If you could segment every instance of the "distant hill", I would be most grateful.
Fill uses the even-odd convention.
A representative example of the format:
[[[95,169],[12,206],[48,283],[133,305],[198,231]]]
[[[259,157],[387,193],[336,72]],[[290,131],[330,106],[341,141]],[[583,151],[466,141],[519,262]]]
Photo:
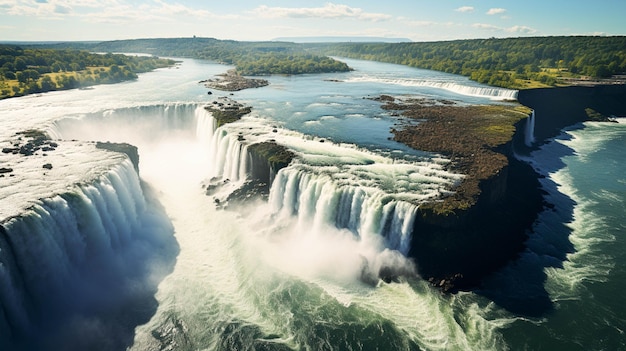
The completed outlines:
[[[390,43],[412,42],[412,40],[405,38],[393,38],[381,37],[359,36],[350,37],[348,36],[313,36],[309,37],[280,37],[271,40],[274,41],[278,41],[300,43],[328,43],[351,42],[367,42]]]

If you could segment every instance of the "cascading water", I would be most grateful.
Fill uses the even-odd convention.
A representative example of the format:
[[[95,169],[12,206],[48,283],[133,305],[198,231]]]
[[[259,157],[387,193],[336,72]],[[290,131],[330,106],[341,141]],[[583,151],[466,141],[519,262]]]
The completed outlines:
[[[314,232],[328,226],[350,230],[359,240],[375,243],[380,250],[388,248],[408,255],[417,203],[440,195],[459,180],[460,176],[443,172],[438,165],[423,163],[419,165],[394,161],[383,157],[377,157],[367,151],[355,149],[349,146],[314,143],[307,143],[303,135],[289,131],[271,130],[260,121],[252,120],[216,128],[216,122],[210,114],[199,107],[195,114],[197,122],[197,136],[211,154],[212,176],[221,180],[244,181],[250,171],[247,167],[248,161],[247,142],[258,142],[270,137],[275,142],[297,152],[296,162],[279,171],[271,185],[269,199],[271,212],[274,217],[295,216],[302,227],[308,227]],[[319,162],[333,165],[320,167]],[[391,182],[393,187],[384,190]]]
[[[464,85],[454,82],[431,80],[425,80],[410,78],[399,79],[397,78],[388,78],[367,76],[351,78],[348,82],[376,82],[413,87],[429,87],[446,90],[455,93],[468,96],[479,97],[486,97],[495,100],[516,100],[518,94],[517,90],[485,86],[480,86]]]
[[[535,112],[533,109],[530,116],[526,119],[526,123],[524,135],[525,139],[525,145],[529,147],[533,146],[533,144],[535,141],[534,135],[535,121]]]
[[[463,176],[446,172],[447,159],[412,151],[388,139],[389,129],[398,120],[381,111],[377,102],[362,98],[377,91],[402,96],[421,90],[427,96],[441,90],[421,89],[377,82],[350,83],[349,76],[373,70],[388,72],[391,66],[363,61],[358,71],[337,75],[336,79],[350,84],[350,88],[320,76],[274,77],[268,88],[237,92],[237,99],[253,105],[253,113],[234,123],[218,127],[213,118],[202,107],[207,101],[206,90],[195,82],[223,71],[225,67],[186,59],[180,69],[155,72],[127,84],[5,100],[0,105],[3,141],[22,129],[52,126],[54,138],[82,141],[62,143],[91,145],[86,140],[127,142],[139,147],[141,179],[151,186],[171,221],[180,250],[172,273],[163,279],[148,280],[151,293],[127,303],[114,303],[116,287],[144,287],[141,263],[148,251],[160,256],[147,239],[134,241],[137,255],[119,253],[120,259],[103,260],[112,250],[90,259],[94,262],[136,262],[138,271],[126,272],[128,285],[111,284],[97,296],[74,294],[43,301],[38,306],[12,305],[1,312],[0,331],[10,333],[15,325],[32,326],[31,314],[22,314],[22,309],[37,312],[41,306],[52,310],[56,300],[76,299],[78,306],[90,306],[62,324],[69,328],[40,328],[28,335],[40,341],[45,334],[67,342],[42,345],[38,348],[162,350],[308,349],[487,350],[508,348],[500,334],[516,320],[486,299],[472,293],[449,296],[432,289],[427,282],[408,274],[406,279],[390,285],[372,276],[371,286],[361,282],[365,268],[375,273],[386,267],[404,267],[407,273],[413,268],[404,256],[416,204],[446,194]],[[269,203],[254,202],[231,211],[218,210],[202,185],[210,177],[237,183],[250,177],[251,163],[243,157],[253,144],[272,141],[295,153],[295,160],[276,174]],[[0,189],[0,212],[13,209],[14,198],[46,198],[29,191],[31,185],[64,190],[56,193],[77,192],[48,176],[61,171],[82,187],[100,187],[90,172],[108,159],[97,150],[79,149],[71,162],[61,163],[65,156],[51,159],[54,167],[43,176],[41,157],[27,160],[36,171],[27,190],[21,177],[26,168],[13,165],[15,177],[0,180],[11,185]],[[107,315],[141,310],[129,333],[103,321]],[[13,299],[10,292],[24,285],[5,274],[0,289],[3,299],[30,301],[26,294]],[[107,201],[92,200],[90,214],[108,210]],[[0,265],[0,272],[15,272],[13,258]],[[106,295],[111,304],[78,303]],[[65,276],[63,264],[80,257],[58,260],[59,279]],[[422,73],[404,67],[399,74],[413,77]],[[484,103],[484,98],[455,97],[464,101]],[[97,228],[115,231],[109,220]],[[84,341],[84,335],[102,343],[98,346]],[[100,266],[103,272],[125,271]],[[0,256],[8,250],[4,240]],[[94,263],[77,274],[95,267]]]
[[[62,349],[84,347],[88,349],[107,349],[101,345],[102,341],[94,332],[110,333],[116,330],[117,336],[108,340],[108,347],[122,347],[131,340],[134,326],[151,314],[150,296],[154,294],[156,280],[169,271],[177,248],[172,239],[172,229],[166,217],[147,202],[132,163],[126,160],[89,184],[83,184],[47,199],[43,199],[26,212],[3,222],[0,234],[0,326],[0,344],[5,349]],[[141,302],[135,310],[119,310],[120,306]],[[101,314],[105,310],[109,310],[110,314]]]
[[[392,196],[377,189],[347,185],[340,186],[333,182],[329,176],[319,175],[307,172],[306,168],[292,167],[279,171],[270,191],[270,203],[273,213],[280,215],[296,216],[301,227],[310,229],[314,232],[323,230],[327,226],[334,226],[340,229],[348,229],[364,242],[372,242],[384,247],[399,251],[404,254],[408,254],[412,231],[412,226],[417,206],[406,202],[394,200]],[[386,244],[381,245],[384,237]]]

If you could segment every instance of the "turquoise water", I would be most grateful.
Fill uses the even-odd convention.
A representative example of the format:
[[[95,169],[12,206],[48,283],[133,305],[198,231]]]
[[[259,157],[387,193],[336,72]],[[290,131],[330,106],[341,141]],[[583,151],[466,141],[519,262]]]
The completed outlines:
[[[529,278],[512,284],[519,289],[516,298],[530,304],[544,299],[535,297],[545,295],[549,303],[538,309],[540,315],[526,319],[518,319],[502,332],[511,349],[546,350],[622,350],[626,348],[626,309],[623,303],[623,284],[626,272],[625,262],[626,242],[624,235],[626,227],[626,175],[622,161],[626,143],[626,125],[609,123],[587,123],[571,129],[533,154],[533,163],[549,177],[542,182],[549,192],[548,200],[556,206],[542,214],[529,241],[529,248],[522,259],[504,271],[491,288],[498,289],[498,282]],[[536,296],[524,301],[520,294]]]
[[[211,96],[199,82],[231,67],[186,59],[180,67],[142,75],[137,81],[81,91],[71,91],[0,101],[0,110],[6,123],[54,128],[67,139],[127,141],[140,146],[140,176],[155,189],[174,226],[180,250],[174,271],[159,284],[157,311],[150,321],[137,327],[132,350],[233,350],[252,349],[277,350],[612,350],[626,349],[626,312],[621,291],[626,273],[625,215],[626,188],[623,155],[626,150],[626,124],[591,123],[570,130],[533,153],[528,160],[544,177],[542,181],[550,206],[539,216],[522,257],[488,279],[481,290],[445,296],[419,278],[373,287],[361,283],[356,275],[365,248],[349,232],[330,227],[312,234],[291,221],[275,222],[262,203],[234,212],[216,210],[212,199],[204,195],[200,185],[208,170],[210,157],[189,129],[199,108],[224,95],[254,107],[251,117],[242,122],[242,128],[278,127],[305,141],[325,139],[352,157],[400,159],[404,162],[429,162],[433,156],[412,150],[391,140],[390,128],[402,121],[380,109],[379,103],[368,99],[382,94],[452,100],[462,104],[500,103],[492,95],[474,96],[468,93],[491,91],[462,77],[394,65],[347,60],[356,71],[347,73],[268,78],[271,86],[232,93],[216,92]],[[159,120],[168,118],[187,121],[175,127]],[[376,251],[376,258],[388,254]]]

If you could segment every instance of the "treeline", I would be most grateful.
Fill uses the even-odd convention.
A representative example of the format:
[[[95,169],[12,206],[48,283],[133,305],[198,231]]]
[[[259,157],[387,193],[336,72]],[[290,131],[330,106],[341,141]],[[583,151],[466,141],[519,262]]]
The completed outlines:
[[[10,97],[56,90],[62,90],[89,86],[97,84],[113,83],[137,78],[137,74],[158,68],[173,65],[175,61],[149,57],[129,56],[118,54],[95,54],[84,50],[70,49],[27,48],[12,45],[0,45],[0,98]]]
[[[323,54],[393,63],[463,75],[482,83],[509,88],[522,88],[530,81],[544,85],[557,85],[562,77],[577,77],[586,76],[596,78],[603,78],[626,73],[626,36],[606,37],[571,36],[569,37],[546,37],[464,40],[438,42],[404,43],[347,43],[307,45],[310,49]]]
[[[240,42],[229,40],[219,40],[211,38],[169,38],[165,39],[143,39],[110,41],[88,46],[88,44],[73,44],[93,51],[110,52],[138,52],[162,56],[194,58],[214,61],[236,66],[237,73],[244,75],[298,74],[350,71],[350,69],[346,64],[323,55],[315,55],[304,51],[303,45],[286,42]]]

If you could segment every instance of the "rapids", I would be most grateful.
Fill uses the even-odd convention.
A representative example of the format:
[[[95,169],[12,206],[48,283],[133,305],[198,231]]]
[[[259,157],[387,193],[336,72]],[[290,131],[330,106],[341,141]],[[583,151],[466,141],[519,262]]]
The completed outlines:
[[[51,163],[66,162],[65,167],[53,167],[49,184],[42,183],[41,165],[10,160],[26,182],[0,178],[12,186],[0,187],[3,231],[0,236],[0,345],[25,349],[160,350],[325,349],[332,350],[472,350],[537,349],[543,347],[577,349],[624,349],[624,313],[617,297],[623,281],[624,243],[618,234],[623,223],[624,173],[618,157],[626,134],[622,127],[592,124],[584,129],[572,130],[533,153],[528,161],[544,174],[543,185],[553,206],[542,213],[522,257],[489,279],[481,290],[446,296],[415,275],[414,265],[406,256],[416,204],[445,192],[463,176],[444,171],[447,159],[407,148],[390,140],[389,128],[400,122],[367,96],[384,94],[456,100],[462,104],[497,103],[493,98],[514,98],[514,92],[491,90],[460,77],[394,65],[347,60],[356,72],[296,77],[269,77],[270,87],[238,92],[234,98],[254,108],[242,121],[219,127],[202,107],[219,97],[197,83],[230,67],[186,59],[179,67],[144,74],[135,82],[0,101],[0,138],[8,143],[19,130],[42,128],[74,158],[53,157]],[[273,176],[268,201],[253,201],[237,209],[221,210],[214,206],[250,176],[247,146],[270,139],[296,153],[296,160]],[[117,154],[96,150],[88,141],[128,142],[140,148],[139,179],[128,160]],[[397,269],[405,277],[390,284],[376,278],[381,267]],[[210,179],[228,180],[228,186],[208,197],[203,187]],[[589,173],[603,168],[607,170],[595,185]],[[527,121],[526,142],[532,141],[532,124]],[[368,285],[362,281],[363,274],[372,277]],[[76,175],[64,184],[65,175]],[[26,192],[35,183],[37,191]]]

